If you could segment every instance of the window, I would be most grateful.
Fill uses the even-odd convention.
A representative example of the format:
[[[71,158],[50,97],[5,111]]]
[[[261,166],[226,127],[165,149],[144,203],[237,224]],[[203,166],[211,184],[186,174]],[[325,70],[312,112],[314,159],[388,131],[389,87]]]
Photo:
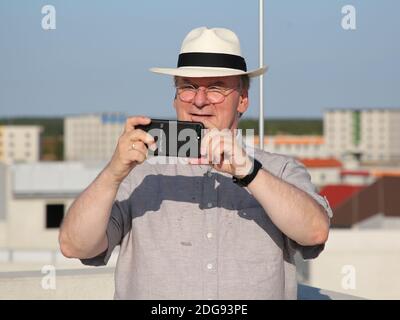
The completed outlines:
[[[52,229],[59,228],[63,219],[64,215],[64,204],[47,204],[46,207],[46,229]]]

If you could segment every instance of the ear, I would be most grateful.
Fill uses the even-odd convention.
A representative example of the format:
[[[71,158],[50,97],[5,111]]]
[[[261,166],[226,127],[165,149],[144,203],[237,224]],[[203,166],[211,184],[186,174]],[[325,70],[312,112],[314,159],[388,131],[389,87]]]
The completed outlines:
[[[239,98],[239,102],[237,107],[237,111],[243,114],[243,113],[247,111],[249,105],[248,94],[248,90],[243,90],[242,93]]]
[[[177,107],[176,103],[177,105],[177,95],[175,94],[173,102],[173,106],[175,109],[175,111]]]

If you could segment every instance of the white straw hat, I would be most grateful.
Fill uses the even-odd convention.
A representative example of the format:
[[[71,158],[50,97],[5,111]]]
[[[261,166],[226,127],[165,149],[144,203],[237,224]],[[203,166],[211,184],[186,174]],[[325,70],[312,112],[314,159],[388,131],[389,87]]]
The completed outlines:
[[[233,31],[223,28],[215,28],[209,29],[206,27],[200,27],[189,32],[183,41],[178,59],[177,68],[152,68],[149,70],[156,73],[186,77],[215,77],[226,76],[243,75],[247,74],[251,77],[261,76],[269,67],[265,66],[248,72],[245,60],[241,55],[240,42],[238,37]]]

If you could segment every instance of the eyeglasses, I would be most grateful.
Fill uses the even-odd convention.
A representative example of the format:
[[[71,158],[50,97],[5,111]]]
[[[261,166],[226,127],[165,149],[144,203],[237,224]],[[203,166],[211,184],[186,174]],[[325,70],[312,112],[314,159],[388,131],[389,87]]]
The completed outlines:
[[[222,103],[229,94],[241,87],[232,88],[228,88],[217,86],[211,86],[206,88],[202,88],[205,92],[206,95],[209,102],[215,104]],[[194,99],[199,89],[201,88],[197,88],[193,85],[183,85],[177,87],[177,94],[181,101],[186,102],[193,102]]]

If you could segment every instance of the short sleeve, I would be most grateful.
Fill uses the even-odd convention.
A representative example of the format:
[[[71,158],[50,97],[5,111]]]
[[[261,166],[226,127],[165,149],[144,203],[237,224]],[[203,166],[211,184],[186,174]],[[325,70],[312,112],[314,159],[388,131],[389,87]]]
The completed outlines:
[[[106,233],[108,241],[108,246],[107,250],[97,256],[86,259],[81,259],[81,262],[85,265],[98,266],[102,266],[106,265],[110,258],[112,253],[116,246],[120,245],[123,238],[131,229],[131,215],[129,201],[130,203],[130,187],[126,178],[121,184],[119,188],[111,210],[111,215],[107,227]]]
[[[303,164],[294,158],[290,158],[283,166],[281,172],[281,178],[285,181],[306,192],[325,209],[327,216],[331,219],[333,215],[332,211],[326,198],[318,194],[316,190],[316,187],[312,184],[310,175]],[[304,259],[312,259],[317,257],[323,250],[325,246],[324,244],[312,246],[304,246],[299,244],[293,240],[289,239],[288,244],[292,249],[299,252]]]

